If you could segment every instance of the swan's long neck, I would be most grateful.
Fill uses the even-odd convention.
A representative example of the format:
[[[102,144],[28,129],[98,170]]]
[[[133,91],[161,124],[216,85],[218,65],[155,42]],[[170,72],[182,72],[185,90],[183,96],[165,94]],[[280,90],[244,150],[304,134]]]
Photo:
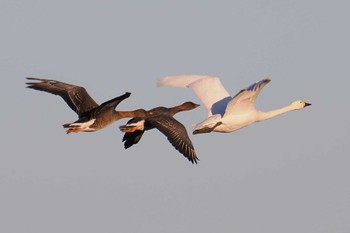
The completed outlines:
[[[281,108],[266,112],[259,112],[258,115],[258,120],[256,121],[261,121],[269,119],[274,117],[291,111],[296,110],[292,105],[289,105]]]

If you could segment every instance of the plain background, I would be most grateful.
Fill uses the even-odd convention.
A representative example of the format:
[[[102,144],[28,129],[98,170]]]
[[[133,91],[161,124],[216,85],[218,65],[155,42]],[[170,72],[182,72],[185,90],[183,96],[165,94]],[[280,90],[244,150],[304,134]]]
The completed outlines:
[[[350,18],[348,1],[156,1],[60,1],[0,0],[0,32],[1,123],[0,188],[0,233],[119,232],[190,232],[197,233],[226,232],[311,233],[350,233],[349,134],[349,90]],[[126,119],[98,132],[66,135],[61,125],[76,120],[76,116],[59,97],[25,88],[25,77],[31,76],[55,79],[83,86],[100,103],[129,91],[133,94],[117,107],[121,110],[176,105],[189,100],[200,103],[190,89],[156,88],[156,81],[159,77],[177,74],[201,74],[218,76],[228,91],[233,95],[246,86],[267,77],[272,79],[259,96],[257,107],[262,110],[279,108],[298,98],[312,103],[311,107],[256,124],[230,134],[213,133],[202,135],[190,135],[200,160],[199,165],[193,165],[172,147],[165,137],[157,129],[147,132],[139,144],[127,150],[123,148],[118,125],[125,123]],[[175,116],[190,130],[192,125],[204,119],[207,112],[201,107]]]

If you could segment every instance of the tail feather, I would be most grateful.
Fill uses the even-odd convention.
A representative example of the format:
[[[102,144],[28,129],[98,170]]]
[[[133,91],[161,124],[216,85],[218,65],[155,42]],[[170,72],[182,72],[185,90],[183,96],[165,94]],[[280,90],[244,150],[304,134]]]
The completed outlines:
[[[70,128],[71,127],[71,123],[69,123],[61,125],[64,127],[62,128]]]

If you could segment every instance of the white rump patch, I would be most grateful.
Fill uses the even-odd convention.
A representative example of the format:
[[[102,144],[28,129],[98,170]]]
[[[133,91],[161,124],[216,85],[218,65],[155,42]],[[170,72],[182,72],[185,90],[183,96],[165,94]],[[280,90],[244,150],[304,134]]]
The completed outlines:
[[[86,129],[93,130],[95,129],[89,127],[96,121],[96,120],[97,119],[92,119],[86,122],[76,123],[74,123],[70,124],[70,127],[74,128],[78,128],[82,130],[88,130]]]

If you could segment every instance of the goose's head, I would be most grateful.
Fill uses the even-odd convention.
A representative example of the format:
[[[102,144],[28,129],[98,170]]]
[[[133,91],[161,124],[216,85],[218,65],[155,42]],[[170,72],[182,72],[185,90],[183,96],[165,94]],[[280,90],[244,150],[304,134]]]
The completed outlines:
[[[186,102],[179,106],[181,106],[181,109],[187,110],[191,110],[196,108],[200,106],[201,105],[188,101],[190,102]]]
[[[311,104],[301,100],[295,100],[297,101],[293,101],[291,104],[291,107],[292,105],[294,109],[297,110],[304,108],[311,105]]]

